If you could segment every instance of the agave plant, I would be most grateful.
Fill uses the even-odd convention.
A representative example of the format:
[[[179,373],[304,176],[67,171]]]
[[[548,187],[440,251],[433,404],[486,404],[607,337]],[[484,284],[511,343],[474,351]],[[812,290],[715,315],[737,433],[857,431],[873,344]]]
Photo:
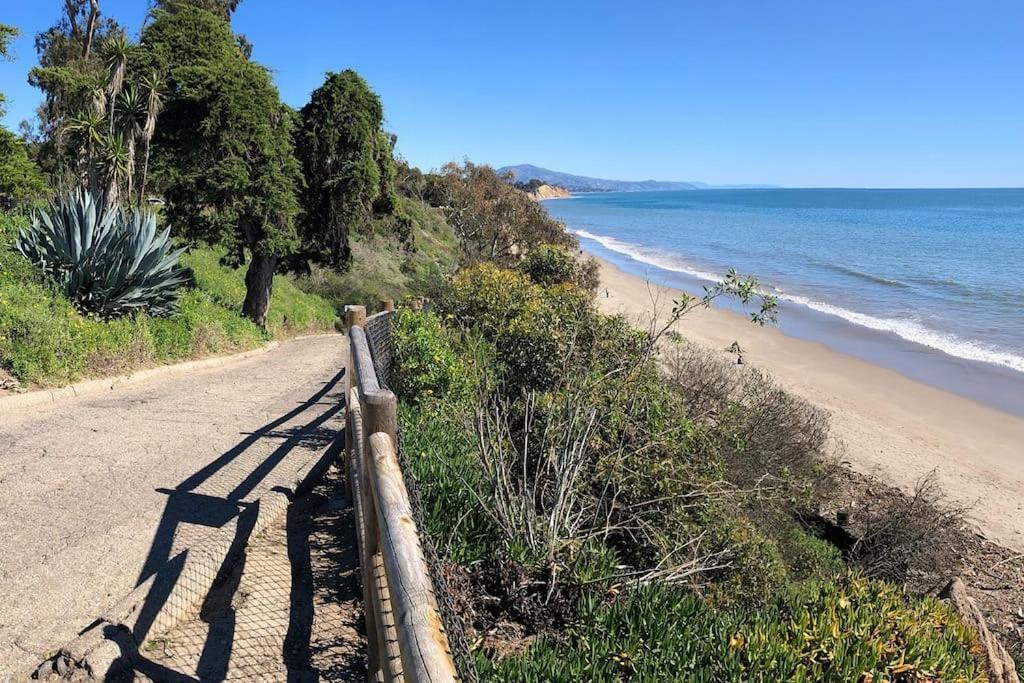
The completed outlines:
[[[185,281],[184,271],[177,263],[184,249],[171,251],[169,230],[157,234],[155,214],[143,211],[125,212],[115,206],[108,206],[88,192],[80,189],[50,204],[49,209],[34,216],[31,227],[20,233],[15,246],[18,251],[52,278],[81,312],[104,318],[118,317],[135,311],[147,311],[153,315],[168,315],[176,309],[179,288]]]

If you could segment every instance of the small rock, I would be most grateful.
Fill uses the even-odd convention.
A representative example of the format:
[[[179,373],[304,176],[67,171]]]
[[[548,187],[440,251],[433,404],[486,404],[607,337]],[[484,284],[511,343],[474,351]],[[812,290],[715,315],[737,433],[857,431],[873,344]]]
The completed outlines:
[[[60,655],[56,658],[55,667],[56,671],[60,677],[67,677],[71,670],[71,664],[65,656]]]
[[[46,680],[50,678],[54,672],[54,661],[48,660],[39,665],[32,677],[37,680]]]

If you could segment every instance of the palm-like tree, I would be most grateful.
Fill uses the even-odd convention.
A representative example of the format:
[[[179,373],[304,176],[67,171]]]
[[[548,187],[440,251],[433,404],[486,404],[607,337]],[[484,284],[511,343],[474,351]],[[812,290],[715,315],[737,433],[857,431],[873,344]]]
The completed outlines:
[[[131,49],[131,43],[122,32],[112,36],[104,43],[103,54],[108,76],[109,113],[110,133],[114,132],[115,104],[124,84],[124,80]]]
[[[106,132],[107,121],[102,112],[87,112],[79,116],[69,119],[61,129],[63,133],[77,132],[81,134],[84,142],[80,157],[80,162],[85,168],[85,176],[90,192],[96,195],[98,187],[97,150],[102,147]]]
[[[142,176],[139,195],[141,205],[145,200],[145,194],[148,172],[151,142],[155,132],[156,122],[158,116],[163,107],[163,94],[166,82],[155,72],[149,76],[143,77],[141,81],[141,86],[146,99],[145,114],[145,122],[143,126],[142,137],[144,148]]]
[[[106,201],[108,206],[118,204],[120,189],[130,174],[132,164],[128,141],[119,133],[103,136],[100,150],[100,158],[107,187]]]
[[[131,201],[133,191],[136,163],[136,141],[142,138],[146,112],[146,102],[138,87],[133,84],[129,84],[122,91],[117,102],[117,109],[118,131],[125,141],[128,154],[128,165],[126,177],[126,200]]]

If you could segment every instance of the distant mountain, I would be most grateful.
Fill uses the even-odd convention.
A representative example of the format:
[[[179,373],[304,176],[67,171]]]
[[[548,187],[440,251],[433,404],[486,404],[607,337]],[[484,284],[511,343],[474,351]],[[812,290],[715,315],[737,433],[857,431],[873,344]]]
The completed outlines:
[[[646,191],[670,191],[708,189],[758,189],[776,187],[769,185],[722,185],[718,186],[697,182],[657,181],[653,180],[637,181],[628,181],[604,179],[575,175],[551,170],[527,164],[497,168],[499,174],[512,173],[516,182],[527,183],[531,180],[536,179],[548,185],[565,188],[571,192],[623,192]]]
[[[648,180],[644,181],[627,181],[603,179],[574,175],[550,170],[527,164],[508,166],[497,169],[499,174],[512,173],[516,182],[526,183],[533,179],[539,180],[546,184],[564,188],[572,192],[608,192],[631,191],[664,191],[697,189],[697,185],[693,183]]]

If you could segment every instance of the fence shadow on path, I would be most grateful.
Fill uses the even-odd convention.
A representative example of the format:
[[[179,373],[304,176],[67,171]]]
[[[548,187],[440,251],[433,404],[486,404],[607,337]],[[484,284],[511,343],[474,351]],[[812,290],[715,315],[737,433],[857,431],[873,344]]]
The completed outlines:
[[[122,647],[120,667],[129,681],[134,670],[156,681],[222,680],[227,673],[237,633],[231,598],[237,589],[246,564],[246,549],[259,513],[259,500],[245,500],[260,486],[274,483],[266,480],[281,462],[298,448],[321,455],[313,470],[322,471],[337,457],[342,443],[339,428],[330,421],[344,410],[345,387],[343,369],[306,400],[249,434],[228,450],[171,489],[159,490],[168,497],[149,551],[138,578],[138,585],[153,577],[154,581],[130,633],[112,633],[109,625],[107,635]],[[234,521],[234,534],[231,547],[208,594],[203,599],[198,617],[204,621],[214,613],[197,668],[201,675],[199,679],[176,672],[135,649],[137,643],[143,643],[181,575],[188,549],[172,555],[175,539],[189,525],[220,529]],[[289,669],[289,680],[318,680],[311,667],[310,635],[313,621],[313,598],[310,554],[312,501],[288,507],[288,558],[291,569],[291,605],[284,651],[280,653]],[[273,485],[291,497],[294,492]],[[276,444],[264,455],[268,441]],[[317,496],[310,494],[305,497],[315,502]]]

